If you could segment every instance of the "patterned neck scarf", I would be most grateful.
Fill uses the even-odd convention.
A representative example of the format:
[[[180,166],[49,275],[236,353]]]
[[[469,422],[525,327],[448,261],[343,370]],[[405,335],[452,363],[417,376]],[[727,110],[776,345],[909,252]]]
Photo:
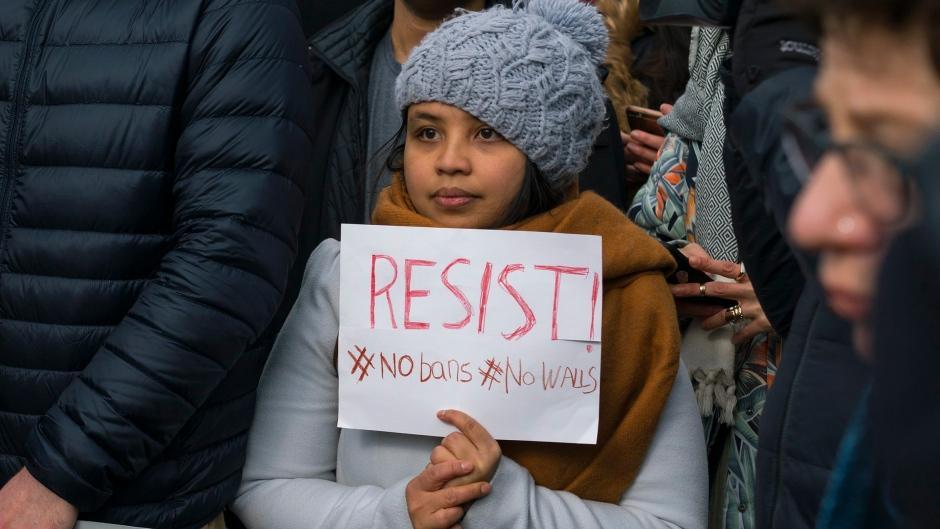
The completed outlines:
[[[694,177],[695,196],[694,237],[714,259],[738,262],[738,245],[733,230],[730,199],[725,177],[723,158],[725,138],[724,106],[725,94],[719,71],[723,61],[731,55],[729,34],[720,28],[695,27],[692,32],[692,43],[690,53],[690,79],[684,94],[676,103],[673,111],[660,121],[664,128],[689,141],[698,161],[698,169]]]

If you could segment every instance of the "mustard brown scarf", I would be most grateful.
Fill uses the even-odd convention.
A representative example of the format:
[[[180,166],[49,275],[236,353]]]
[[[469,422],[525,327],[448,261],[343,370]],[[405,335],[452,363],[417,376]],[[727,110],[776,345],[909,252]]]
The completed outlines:
[[[596,445],[586,445],[504,441],[500,443],[503,453],[527,469],[537,484],[556,490],[569,491],[584,499],[617,503],[635,479],[644,460],[678,370],[679,332],[674,303],[664,277],[676,266],[667,251],[627,219],[618,209],[595,194],[586,192],[545,213],[527,219],[506,229],[527,231],[598,235],[602,237],[603,280],[602,347],[598,441]],[[439,227],[430,219],[416,212],[400,177],[396,174],[391,186],[382,191],[373,214],[374,224],[421,227]]]

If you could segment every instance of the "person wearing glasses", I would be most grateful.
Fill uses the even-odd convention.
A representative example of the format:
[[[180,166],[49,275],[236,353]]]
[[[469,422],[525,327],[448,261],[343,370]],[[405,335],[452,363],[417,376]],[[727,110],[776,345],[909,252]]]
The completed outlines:
[[[823,30],[821,68],[815,84],[816,98],[829,126],[829,134],[821,134],[820,121],[798,116],[790,144],[796,167],[807,170],[805,186],[790,215],[790,235],[796,244],[817,256],[819,280],[831,309],[852,323],[855,346],[861,356],[874,365],[875,390],[883,373],[897,367],[899,359],[911,354],[935,356],[937,351],[912,351],[886,344],[872,331],[873,316],[879,312],[877,300],[893,292],[879,292],[877,278],[885,256],[895,239],[918,221],[923,212],[930,210],[913,178],[918,172],[923,179],[935,178],[912,165],[940,126],[940,37],[934,29],[940,22],[940,3],[936,0],[912,0],[901,3],[866,0],[836,0],[825,3],[805,1],[805,8]],[[910,495],[899,494],[897,469],[884,467],[873,454],[885,453],[883,444],[875,446],[875,440],[886,441],[903,451],[898,433],[874,430],[885,396],[877,391],[866,393],[844,438],[837,465],[822,504],[816,527],[823,529],[847,527],[935,527],[936,517],[925,523]],[[916,418],[909,410],[926,410],[938,396],[934,389],[925,401],[912,401],[893,413]],[[940,490],[930,488],[931,474],[924,466],[918,488],[936,503]],[[907,305],[917,305],[925,300],[914,291]],[[933,454],[920,454],[935,467],[936,447]],[[911,376],[920,374],[918,369],[909,370]]]
[[[921,207],[908,168],[940,125],[940,44],[935,59],[926,27],[921,28],[914,22],[899,22],[897,26],[874,26],[858,33],[849,24],[824,26],[829,32],[824,40],[822,65],[815,85],[815,94],[830,130],[828,136],[820,132],[821,122],[804,119],[792,141],[803,159],[793,165],[810,170],[790,217],[790,234],[798,246],[819,255],[818,272],[828,302],[835,312],[854,323],[855,345],[861,355],[871,358],[871,340],[869,323],[878,270],[884,254],[894,236],[916,218]],[[940,1],[909,1],[903,10],[895,6],[883,8],[890,12],[904,11],[913,20],[928,6],[940,12]],[[824,22],[836,17],[823,10]]]

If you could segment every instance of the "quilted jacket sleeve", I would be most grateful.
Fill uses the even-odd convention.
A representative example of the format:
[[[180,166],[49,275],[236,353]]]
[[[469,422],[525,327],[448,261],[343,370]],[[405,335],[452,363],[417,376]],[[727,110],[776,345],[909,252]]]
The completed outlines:
[[[185,76],[180,82],[185,93],[177,117],[173,212],[174,238],[153,279],[81,374],[40,421],[27,442],[27,468],[38,480],[83,511],[92,510],[108,499],[122,482],[140,472],[171,440],[214,390],[249,344],[259,336],[276,311],[295,252],[304,193],[302,180],[311,170],[311,97],[305,44],[294,0],[208,0],[195,26]]]

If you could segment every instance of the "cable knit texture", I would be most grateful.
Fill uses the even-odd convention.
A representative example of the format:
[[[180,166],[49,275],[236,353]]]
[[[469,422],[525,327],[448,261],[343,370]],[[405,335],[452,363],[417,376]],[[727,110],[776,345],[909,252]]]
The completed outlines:
[[[406,62],[396,84],[397,105],[403,110],[413,103],[433,101],[445,103],[461,108],[491,126],[529,157],[556,189],[565,189],[586,165],[595,139],[601,131],[605,115],[604,93],[596,70],[606,56],[608,38],[602,17],[595,7],[573,0],[532,0],[526,3],[517,1],[512,8],[496,7],[480,12],[460,12],[426,37]]]

